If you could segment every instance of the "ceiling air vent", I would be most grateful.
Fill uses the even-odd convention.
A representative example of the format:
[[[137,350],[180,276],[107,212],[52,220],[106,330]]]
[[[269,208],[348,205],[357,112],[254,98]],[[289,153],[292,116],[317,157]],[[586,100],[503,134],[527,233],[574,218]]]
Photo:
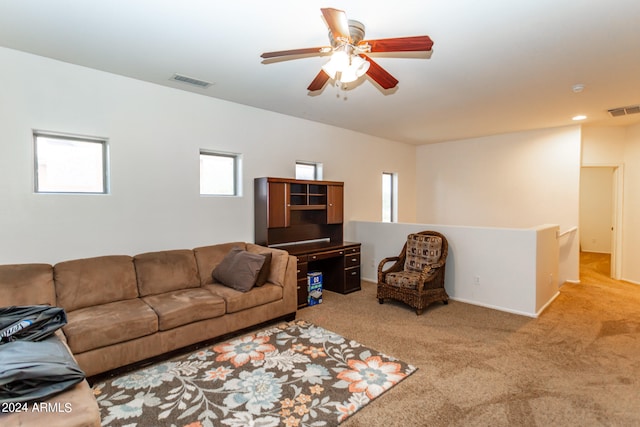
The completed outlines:
[[[202,88],[206,88],[210,86],[212,83],[197,79],[178,74],[174,74],[170,79],[170,80],[174,80],[179,82],[188,84]]]
[[[634,106],[621,107],[612,109],[607,110],[612,117],[617,117],[627,115],[640,113],[640,105],[636,105]]]

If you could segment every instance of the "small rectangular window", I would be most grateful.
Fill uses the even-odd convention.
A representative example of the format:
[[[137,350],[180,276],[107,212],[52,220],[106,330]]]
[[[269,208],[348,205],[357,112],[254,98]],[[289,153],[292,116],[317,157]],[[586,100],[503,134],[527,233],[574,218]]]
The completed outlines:
[[[108,193],[107,164],[107,143],[106,139],[65,135],[35,131],[34,136],[35,170],[35,193]]]
[[[236,196],[240,195],[239,185],[240,165],[240,155],[238,154],[213,152],[202,150],[200,152],[200,194],[205,195],[228,196]]]
[[[382,222],[397,222],[397,174],[391,173],[382,173]]]
[[[307,180],[322,180],[322,163],[312,162],[296,161],[295,175],[296,179]]]

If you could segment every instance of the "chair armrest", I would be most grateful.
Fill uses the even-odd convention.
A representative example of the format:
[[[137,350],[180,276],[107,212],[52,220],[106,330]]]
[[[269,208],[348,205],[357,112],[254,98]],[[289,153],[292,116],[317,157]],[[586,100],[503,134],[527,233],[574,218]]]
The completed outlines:
[[[443,263],[439,262],[437,262],[433,264],[428,264],[423,267],[421,272],[420,273],[425,281],[428,281],[431,276],[435,275],[438,271],[443,265]]]
[[[422,293],[423,287],[424,289],[425,284],[435,279],[439,272],[440,268],[444,267],[445,262],[441,259],[439,262],[431,264],[427,264],[423,269],[420,274],[421,279],[418,285],[418,291]]]
[[[396,256],[397,257],[388,257],[381,260],[378,266],[377,272],[382,272],[386,273],[393,269],[398,262],[400,258]],[[384,271],[383,269],[385,264],[386,264],[390,262],[395,262],[395,264],[391,266],[388,270]]]
[[[393,257],[388,257],[381,260],[378,266],[377,273],[378,278],[378,282],[383,282],[386,274],[390,272],[399,271],[403,269],[403,265],[399,256]],[[384,265],[390,262],[394,262],[394,264],[390,266],[387,270],[384,270]]]

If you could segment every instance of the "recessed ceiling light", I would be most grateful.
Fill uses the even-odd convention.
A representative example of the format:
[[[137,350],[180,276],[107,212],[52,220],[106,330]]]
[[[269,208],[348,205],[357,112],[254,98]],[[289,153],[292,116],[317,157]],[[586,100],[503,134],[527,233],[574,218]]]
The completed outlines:
[[[585,115],[577,115],[573,117],[572,116],[572,120],[577,121],[581,121],[586,119],[588,117]]]

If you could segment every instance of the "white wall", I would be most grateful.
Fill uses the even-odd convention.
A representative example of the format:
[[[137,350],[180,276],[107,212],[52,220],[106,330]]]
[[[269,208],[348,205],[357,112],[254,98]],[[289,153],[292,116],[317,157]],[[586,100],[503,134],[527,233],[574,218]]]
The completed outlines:
[[[640,255],[640,221],[637,220],[640,218],[640,124],[627,128],[627,142],[625,148],[625,176],[624,183],[623,242],[622,279],[635,283],[640,284],[640,264],[637,260]]]
[[[640,214],[640,125],[624,127],[614,127],[592,126],[583,128],[582,157],[582,166],[617,166],[623,168],[622,209],[622,238],[620,268],[619,274],[621,279],[640,284],[640,266],[637,261],[640,251],[640,224],[637,220]]]
[[[613,193],[613,177],[614,169],[610,167],[583,167],[581,171],[580,190],[580,240],[581,250],[586,252],[611,253],[612,238],[611,240]]]
[[[0,264],[31,262],[55,263],[62,260],[110,254],[134,254],[147,251],[192,247],[227,241],[253,241],[253,178],[263,176],[293,177],[295,160],[310,160],[324,162],[324,179],[345,181],[345,220],[381,220],[381,175],[383,171],[399,171],[401,194],[415,194],[415,147],[312,122],[72,65],[7,49],[0,49],[0,124]],[[33,129],[105,137],[109,138],[111,165],[111,195],[54,195],[33,193]],[[243,153],[243,197],[199,197],[199,152],[201,148]],[[415,198],[402,197],[398,214],[402,221],[415,221]]]
[[[418,148],[417,156],[418,160],[417,221],[424,223],[494,227],[528,228],[541,224],[559,224],[561,231],[577,226],[579,219],[579,190],[581,133],[579,125],[569,127],[521,132],[422,146]],[[579,244],[576,234],[573,233],[560,240],[559,282],[579,280]]]
[[[449,245],[445,274],[445,288],[451,299],[532,317],[536,316],[558,295],[558,240],[556,236],[557,226],[548,225],[525,229],[459,226],[435,224],[397,224],[356,221],[351,226],[357,241],[362,243],[361,261],[363,278],[377,283],[377,266],[384,257],[398,256],[408,234],[424,230],[432,230],[440,232],[446,237]]]
[[[600,166],[605,165],[609,166],[624,163],[625,149],[627,138],[627,128],[623,127],[589,126],[585,126],[582,131],[582,166],[589,166],[593,165]]]
[[[535,275],[536,279],[535,288],[535,309],[537,314],[543,311],[559,294],[558,288],[562,283],[559,278],[559,249],[566,237],[557,237],[559,230],[559,226],[547,225],[542,225],[535,228],[536,234],[536,252]]]

